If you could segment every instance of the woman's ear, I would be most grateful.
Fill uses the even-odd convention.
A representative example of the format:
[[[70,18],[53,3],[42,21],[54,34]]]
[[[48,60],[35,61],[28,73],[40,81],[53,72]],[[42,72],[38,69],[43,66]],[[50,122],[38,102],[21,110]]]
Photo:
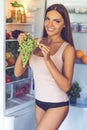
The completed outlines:
[[[65,28],[65,24],[64,23],[63,28]]]

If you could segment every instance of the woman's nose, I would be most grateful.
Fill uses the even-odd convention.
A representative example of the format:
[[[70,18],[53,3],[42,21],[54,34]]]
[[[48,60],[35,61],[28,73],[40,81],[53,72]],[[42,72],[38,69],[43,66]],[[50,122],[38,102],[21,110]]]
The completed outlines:
[[[49,24],[49,26],[53,26],[53,21],[50,21]]]

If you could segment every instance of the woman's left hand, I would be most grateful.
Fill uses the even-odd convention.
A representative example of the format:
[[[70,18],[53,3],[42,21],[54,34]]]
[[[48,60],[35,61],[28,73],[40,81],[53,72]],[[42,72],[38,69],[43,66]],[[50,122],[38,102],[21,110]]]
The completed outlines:
[[[49,47],[45,45],[40,43],[39,45],[39,49],[40,48],[43,55],[45,59],[49,59],[50,57],[50,47]]]

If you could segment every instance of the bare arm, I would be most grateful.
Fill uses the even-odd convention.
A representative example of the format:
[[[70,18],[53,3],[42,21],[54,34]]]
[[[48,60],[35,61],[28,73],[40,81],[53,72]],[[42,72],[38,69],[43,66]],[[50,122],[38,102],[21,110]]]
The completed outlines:
[[[16,61],[15,68],[14,69],[14,73],[16,77],[18,77],[22,75],[25,71],[28,65],[28,61],[27,64],[24,68],[23,66],[22,57],[22,53],[20,53]],[[20,45],[21,44],[23,43],[21,43],[25,35],[28,35],[25,33],[21,33],[18,37],[18,39],[17,39]],[[36,38],[36,40],[37,40],[37,39]]]
[[[64,52],[63,57],[64,64],[63,69],[63,73],[60,72],[57,68],[53,62],[50,57],[49,50],[49,48],[48,48],[44,51],[42,48],[43,53],[45,57],[44,58],[46,63],[49,70],[56,82],[60,87],[63,91],[67,92],[69,90],[72,79],[73,73],[74,62],[75,56],[75,52],[73,47],[71,46],[67,46]]]
[[[24,68],[23,66],[22,59],[22,53],[20,53],[16,61],[15,67],[14,70],[14,74],[16,77],[20,77],[25,71],[28,65],[28,62],[27,64]],[[23,39],[26,34],[24,33],[23,33],[19,35],[17,41],[18,39],[18,41],[20,45]],[[36,39],[38,43],[40,40],[40,39]]]
[[[22,75],[25,71],[27,67],[27,64],[25,68],[23,68],[22,59],[22,54],[20,53],[16,61],[15,68],[14,69],[14,73],[16,77],[18,77]]]
[[[27,65],[24,69],[22,63],[22,54],[20,53],[16,61],[15,67],[14,70],[14,75],[17,77],[21,76],[25,71],[27,67]],[[19,43],[20,44],[23,39],[25,35],[25,33],[21,33],[18,37],[18,39],[17,39]]]

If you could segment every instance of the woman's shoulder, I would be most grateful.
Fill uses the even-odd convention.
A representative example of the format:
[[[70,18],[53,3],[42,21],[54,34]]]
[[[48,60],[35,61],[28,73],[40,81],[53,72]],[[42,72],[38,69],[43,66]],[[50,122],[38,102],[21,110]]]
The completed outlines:
[[[75,50],[74,46],[73,46],[67,42],[65,42],[66,46],[64,50],[64,55],[71,54],[75,55]]]
[[[64,41],[66,42],[64,42],[66,46],[66,50],[70,49],[71,51],[71,49],[74,50],[75,50],[75,47],[68,42]]]

